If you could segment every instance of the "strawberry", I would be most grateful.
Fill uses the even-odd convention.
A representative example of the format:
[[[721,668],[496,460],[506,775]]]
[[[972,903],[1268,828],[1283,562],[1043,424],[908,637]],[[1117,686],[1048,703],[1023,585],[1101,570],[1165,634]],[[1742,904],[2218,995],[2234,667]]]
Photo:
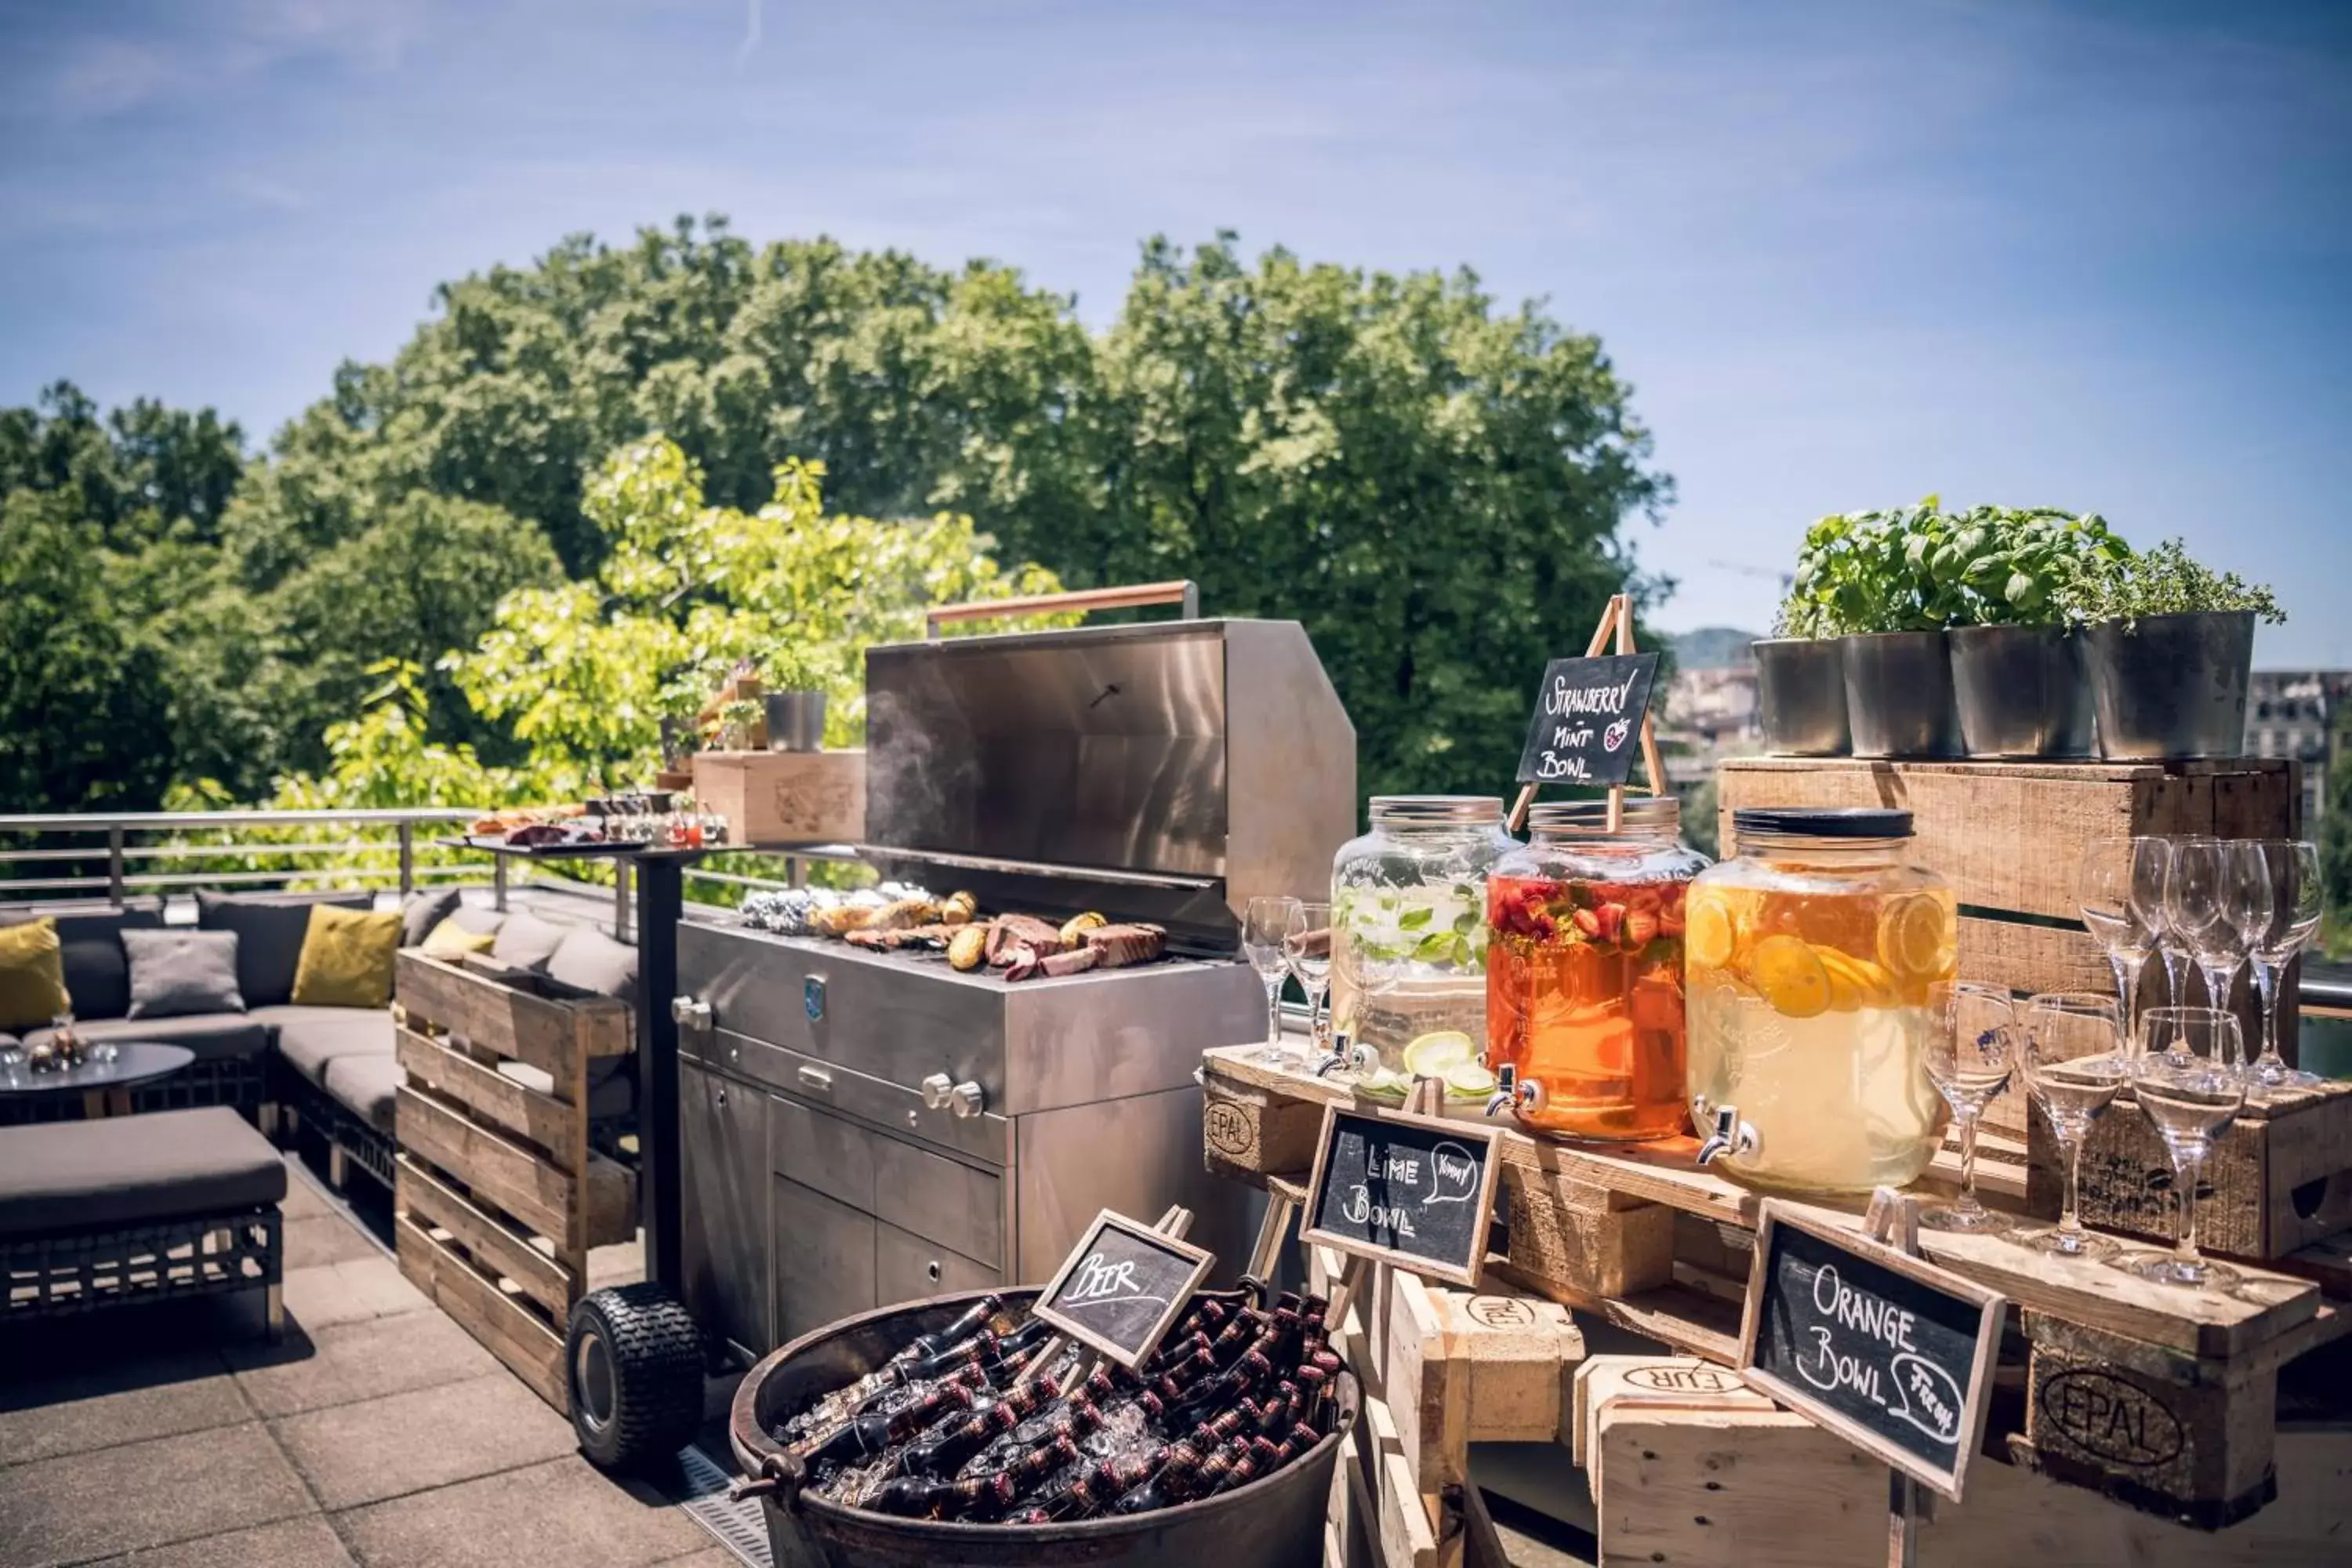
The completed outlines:
[[[1619,941],[1627,914],[1626,905],[1616,902],[1600,904],[1592,912],[1598,922],[1597,934],[1601,941],[1613,943]]]
[[[1643,886],[1628,889],[1624,902],[1629,913],[1658,911],[1664,900],[1661,889],[1654,886]]]
[[[1602,933],[1602,924],[1600,911],[1592,909],[1578,909],[1573,912],[1572,921],[1575,928],[1587,938],[1599,940]]]
[[[1626,946],[1636,950],[1646,947],[1657,935],[1661,928],[1660,916],[1653,910],[1636,907],[1628,909],[1625,916],[1622,935]]]
[[[1684,934],[1685,927],[1683,910],[1678,903],[1661,910],[1658,916],[1658,929],[1661,934],[1672,937],[1678,937]]]

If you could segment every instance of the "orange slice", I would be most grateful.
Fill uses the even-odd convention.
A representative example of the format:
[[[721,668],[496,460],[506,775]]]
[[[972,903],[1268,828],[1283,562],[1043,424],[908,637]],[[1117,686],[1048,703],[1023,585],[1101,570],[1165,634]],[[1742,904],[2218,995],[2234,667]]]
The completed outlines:
[[[1872,987],[1868,978],[1860,972],[1860,966],[1847,954],[1834,948],[1822,947],[1813,950],[1825,973],[1830,989],[1829,1009],[1837,1012],[1859,1011],[1870,997]]]
[[[1701,896],[1693,898],[1688,904],[1685,936],[1686,955],[1690,963],[1705,968],[1720,968],[1729,963],[1734,952],[1736,938],[1731,914],[1724,901]]]
[[[1765,937],[1757,943],[1749,958],[1748,971],[1759,993],[1777,1012],[1792,1018],[1812,1018],[1826,1010],[1832,1003],[1832,985],[1829,975],[1815,950],[1798,937],[1782,934]]]
[[[1956,961],[1956,925],[1942,901],[1928,894],[1907,894],[1888,900],[1881,910],[1876,944],[1880,960],[1896,979],[1909,981],[1934,980],[1948,975]]]

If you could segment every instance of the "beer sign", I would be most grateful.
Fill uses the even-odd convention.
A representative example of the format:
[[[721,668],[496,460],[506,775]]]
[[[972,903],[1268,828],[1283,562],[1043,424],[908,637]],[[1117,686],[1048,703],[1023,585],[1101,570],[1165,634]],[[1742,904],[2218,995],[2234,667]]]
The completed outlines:
[[[1151,1355],[1212,1266],[1213,1254],[1105,1208],[1101,1211],[1034,1302],[1033,1314],[1133,1371]]]

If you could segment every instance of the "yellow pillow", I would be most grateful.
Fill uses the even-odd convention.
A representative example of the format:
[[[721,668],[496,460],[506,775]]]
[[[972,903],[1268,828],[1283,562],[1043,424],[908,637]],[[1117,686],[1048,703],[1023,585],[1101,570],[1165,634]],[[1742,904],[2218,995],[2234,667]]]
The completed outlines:
[[[0,930],[0,1028],[15,1033],[48,1025],[53,1017],[70,1009],[63,975],[61,946],[54,918],[43,917]]]
[[[428,934],[421,945],[421,951],[427,956],[451,963],[460,963],[467,954],[488,952],[496,942],[496,931],[477,931],[465,929],[453,918],[445,918]]]
[[[311,908],[290,998],[295,1005],[383,1007],[390,1000],[401,928],[400,910],[373,911],[318,905]]]

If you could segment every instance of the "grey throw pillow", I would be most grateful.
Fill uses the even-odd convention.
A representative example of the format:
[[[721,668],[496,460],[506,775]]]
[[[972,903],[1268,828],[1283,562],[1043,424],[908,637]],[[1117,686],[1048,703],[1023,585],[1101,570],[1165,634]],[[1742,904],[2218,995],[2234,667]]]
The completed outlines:
[[[638,966],[637,950],[590,927],[581,926],[567,931],[545,964],[545,972],[552,980],[627,1002],[635,1001]]]
[[[125,929],[120,935],[128,962],[130,999],[126,1017],[134,1019],[245,1012],[247,1008],[237,984],[238,936],[232,931]]]
[[[571,928],[537,918],[525,910],[511,911],[498,931],[490,955],[500,962],[521,968],[542,969]]]
[[[237,987],[250,1007],[289,1003],[312,905],[322,903],[340,908],[370,909],[373,896],[364,892],[342,894],[227,894],[201,890],[196,894],[201,929],[236,932],[239,938],[237,952]]]
[[[453,886],[416,891],[409,895],[402,903],[402,931],[400,944],[403,948],[414,948],[421,945],[432,931],[457,909],[462,899],[462,889]]]

